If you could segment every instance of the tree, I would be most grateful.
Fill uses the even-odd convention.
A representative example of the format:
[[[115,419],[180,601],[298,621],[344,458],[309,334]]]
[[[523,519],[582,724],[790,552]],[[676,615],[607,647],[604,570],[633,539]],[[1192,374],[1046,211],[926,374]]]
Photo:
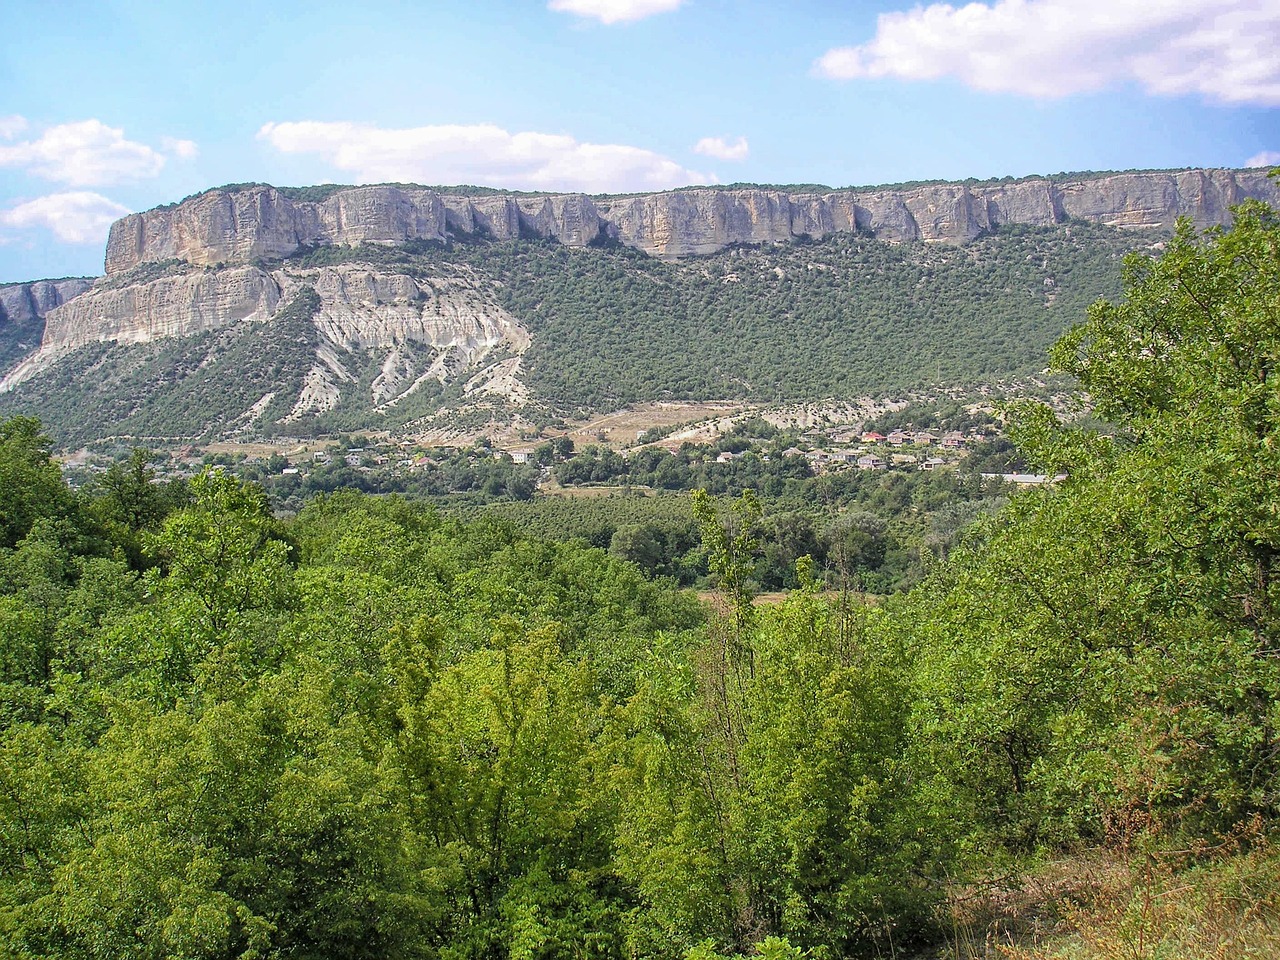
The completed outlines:
[[[91,504],[93,514],[104,527],[111,538],[122,546],[135,570],[146,566],[142,541],[144,532],[153,532],[170,510],[170,504],[159,486],[154,483],[155,475],[149,464],[155,456],[142,448],[134,448],[127,463],[115,462],[98,481]]]
[[[42,433],[39,421],[33,418],[18,416],[0,423],[0,548],[12,547],[27,535],[33,523],[40,517],[57,518],[68,517],[73,514],[73,502],[56,463],[51,458],[49,438]]]
[[[215,697],[236,695],[247,679],[273,663],[279,654],[277,632],[294,596],[288,544],[278,537],[262,490],[218,471],[207,470],[191,482],[192,505],[168,517],[159,532],[146,538],[147,547],[162,563],[148,575],[151,585],[164,602],[135,619],[115,626],[119,646],[127,649],[137,668],[135,679],[160,700],[182,696],[193,682]]]
[[[647,523],[621,525],[614,533],[610,542],[610,553],[619,558],[635,564],[647,572],[654,572],[666,559],[666,552],[659,531],[654,524]]]
[[[915,718],[919,766],[937,775],[928,788],[952,816],[1017,846],[1085,836],[1128,841],[1143,833],[1179,830],[1199,836],[1220,834],[1255,814],[1273,815],[1280,807],[1280,749],[1275,722],[1280,686],[1277,558],[1280,554],[1280,413],[1275,374],[1280,352],[1280,225],[1270,208],[1249,202],[1237,209],[1234,228],[1198,235],[1184,222],[1160,258],[1132,257],[1126,267],[1124,302],[1098,302],[1052,352],[1055,367],[1078,378],[1096,415],[1107,424],[1065,424],[1044,404],[1021,403],[1011,411],[1015,438],[1040,469],[1070,474],[1059,487],[1021,494],[913,599],[903,621],[919,665]]]

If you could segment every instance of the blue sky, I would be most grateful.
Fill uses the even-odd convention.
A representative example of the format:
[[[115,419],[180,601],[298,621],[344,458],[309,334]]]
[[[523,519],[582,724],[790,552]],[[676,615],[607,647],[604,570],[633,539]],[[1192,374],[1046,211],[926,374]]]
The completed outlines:
[[[110,220],[227,182],[264,181],[282,185],[399,181],[609,192],[660,189],[700,182],[821,183],[837,187],[925,179],[981,178],[1085,170],[1280,163],[1280,4],[1273,0],[996,0],[952,6],[897,0],[769,3],[750,0],[387,0],[201,4],[125,0],[4,0],[5,46],[0,56],[0,281],[99,273]]]

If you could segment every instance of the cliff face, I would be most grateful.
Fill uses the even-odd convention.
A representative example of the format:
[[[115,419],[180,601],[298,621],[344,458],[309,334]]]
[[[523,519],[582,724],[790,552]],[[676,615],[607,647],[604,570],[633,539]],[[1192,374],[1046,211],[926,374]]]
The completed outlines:
[[[0,323],[29,324],[42,319],[52,310],[91,288],[93,280],[85,278],[74,278],[62,280],[44,280],[0,286]]]
[[[51,311],[47,316],[44,343],[64,351],[98,341],[145,342],[168,336],[190,335],[212,330],[240,320],[264,318],[276,310],[280,292],[270,276],[254,267],[237,267],[223,270],[185,274],[114,288],[94,289]]]
[[[107,274],[118,273],[143,263],[178,259],[202,266],[287,256],[305,245],[324,243],[401,242],[411,239],[444,239],[444,208],[439,196],[431,191],[380,187],[356,188],[342,191],[320,203],[293,202],[268,186],[235,191],[211,191],[177,205],[130,215],[113,224],[107,244],[105,267]]]
[[[1280,186],[1262,171],[1196,170],[1171,173],[1132,173],[1090,178],[799,193],[767,189],[698,189],[622,197],[593,198],[578,194],[458,196],[420,188],[377,186],[338,189],[320,201],[297,200],[269,186],[213,190],[176,205],[127,216],[112,227],[106,253],[106,278],[0,286],[0,392],[8,391],[84,345],[103,342],[140,343],[248,324],[267,335],[275,318],[305,284],[315,288],[321,303],[312,318],[318,345],[292,415],[330,408],[363,390],[362,403],[389,407],[431,381],[459,383],[464,392],[493,392],[519,402],[526,394],[520,378],[530,334],[495,302],[492,279],[473,276],[465,266],[445,266],[429,279],[359,264],[309,268],[285,258],[314,245],[438,241],[479,235],[502,239],[541,237],[575,247],[615,241],[666,258],[714,253],[735,244],[773,243],[857,231],[888,240],[963,243],[1004,224],[1048,225],[1076,218],[1122,227],[1168,226],[1184,215],[1203,226],[1228,222],[1230,206],[1252,196],[1280,204]]]
[[[41,344],[44,333],[46,315],[91,288],[93,280],[80,278],[61,280],[46,280],[0,286],[0,374],[31,355]]]
[[[376,405],[393,403],[430,379],[448,383],[464,371],[484,370],[489,354],[500,350],[518,390],[519,359],[530,343],[525,327],[494,303],[484,284],[463,268],[428,281],[354,265],[268,272],[252,264],[215,269],[171,268],[169,274],[126,284],[107,278],[46,314],[41,349],[25,357],[0,380],[0,392],[14,388],[80,347],[99,342],[141,343],[214,331],[242,323],[270,323],[280,308],[289,303],[303,286],[311,286],[320,297],[320,307],[311,320],[317,329],[319,347],[292,415],[332,408],[345,393],[359,388],[361,370],[351,364],[373,361],[381,367],[365,399]],[[382,210],[408,229],[418,229],[421,222],[407,205],[387,206],[385,196],[353,197],[348,194],[327,212],[378,237]]]
[[[779,242],[859,229],[885,239],[961,243],[1004,224],[1046,225],[1077,218],[1123,227],[1171,226],[1178,217],[1189,216],[1200,226],[1227,223],[1230,206],[1250,196],[1280,203],[1280,186],[1260,169],[1121,174],[1076,180],[1039,179],[995,184],[939,184],[899,190],[849,190],[815,194],[795,194],[765,189],[679,191],[620,198],[595,199],[582,195],[464,197],[390,186],[344,188],[321,202],[296,201],[265,185],[231,191],[213,190],[178,205],[126,216],[112,227],[106,255],[106,272],[114,275],[143,263],[178,259],[201,265],[245,263],[253,259],[285,257],[310,244],[400,243],[411,239],[444,240],[451,235],[484,233],[501,240],[534,235],[578,247],[600,240],[616,240],[656,256],[673,257],[712,253],[736,243]]]

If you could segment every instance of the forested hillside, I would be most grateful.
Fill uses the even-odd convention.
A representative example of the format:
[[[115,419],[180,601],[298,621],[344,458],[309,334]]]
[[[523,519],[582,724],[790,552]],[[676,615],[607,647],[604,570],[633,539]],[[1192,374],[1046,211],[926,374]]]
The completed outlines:
[[[742,248],[669,263],[620,246],[573,249],[538,239],[497,242],[474,236],[446,247],[432,242],[320,247],[260,267],[297,274],[302,287],[271,319],[138,343],[92,342],[72,350],[37,376],[0,395],[0,415],[38,415],[59,445],[77,445],[105,435],[167,440],[331,436],[352,430],[382,429],[411,434],[437,409],[481,405],[480,423],[517,414],[536,424],[645,401],[723,399],[764,402],[884,395],[1001,382],[1040,373],[1047,348],[1097,297],[1118,295],[1123,255],[1160,242],[1158,235],[1081,222],[1052,227],[1006,227],[963,246],[886,242],[863,236],[837,233],[823,240]],[[429,375],[396,403],[376,403],[369,389],[391,364],[429,368],[437,349],[415,341],[402,344],[393,364],[381,349],[356,341],[338,349],[325,344],[310,320],[319,307],[308,270],[338,266],[389,276],[408,276],[427,285],[464,275],[527,330],[532,341],[520,361],[531,400],[514,406],[481,391],[468,395],[464,385],[475,369],[454,370],[443,383]],[[318,346],[348,371],[334,383],[335,405],[289,415],[317,364]],[[138,269],[191,275],[191,268],[172,262]],[[490,365],[506,358],[501,351],[485,358]]]
[[[437,258],[458,259],[500,284],[502,304],[528,327],[534,341],[526,357],[528,379],[537,397],[559,410],[597,410],[645,400],[735,398],[766,401],[864,395],[951,384],[975,384],[1040,371],[1048,346],[1097,298],[1119,294],[1121,258],[1134,249],[1158,242],[1160,237],[1081,222],[1059,227],[1009,227],[964,246],[888,243],[867,237],[839,233],[819,242],[743,247],[706,257],[668,263],[622,247],[575,250],[547,241],[458,244],[447,252],[427,245],[408,248],[324,247],[294,259],[306,265],[367,261],[425,275]]]
[[[1011,957],[1275,956],[1280,947],[1273,838],[1280,797],[1280,460],[1274,367],[1280,351],[1280,225],[1271,209],[1249,204],[1230,233],[1200,238],[1184,227],[1159,261],[1131,262],[1123,303],[1101,303],[1053,350],[1053,365],[1079,379],[1108,432],[1060,422],[1047,407],[1026,403],[1013,414],[1026,456],[1068,480],[1016,496],[910,593],[872,606],[848,591],[821,592],[806,559],[796,562],[798,588],[779,607],[754,606],[746,573],[760,548],[761,504],[750,491],[724,507],[697,493],[692,510],[718,591],[708,607],[595,548],[532,539],[491,518],[463,524],[395,499],[343,494],[315,499],[291,521],[273,519],[261,489],[209,471],[187,485],[153,485],[142,456],[76,495],[65,487],[33,420],[0,423],[0,941],[15,958],[210,960],[229,958],[654,958],[899,956],[910,950],[981,956],[989,931],[957,937],[956,904],[1064,854],[1135,858],[1145,883],[1109,926],[1067,904],[1034,939],[1001,943]],[[1199,914],[1186,894],[1208,878],[1221,878]],[[1158,896],[1151,878],[1177,874]]]

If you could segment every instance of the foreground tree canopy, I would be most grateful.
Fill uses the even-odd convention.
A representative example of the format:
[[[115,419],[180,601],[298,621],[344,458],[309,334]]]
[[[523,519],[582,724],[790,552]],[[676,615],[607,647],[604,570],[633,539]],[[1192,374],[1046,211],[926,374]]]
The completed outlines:
[[[1275,563],[1280,546],[1280,396],[1273,370],[1280,352],[1280,227],[1269,208],[1245,204],[1232,231],[1200,237],[1184,226],[1158,261],[1131,261],[1123,303],[1101,303],[1054,349],[1054,364],[1075,376],[1109,427],[1105,433],[1063,423],[1044,406],[1015,410],[1023,452],[1067,481],[1016,497],[911,593],[872,608],[820,592],[803,557],[792,597],[774,609],[750,604],[741,570],[761,544],[759,503],[749,494],[728,510],[698,497],[697,518],[722,597],[718,614],[598,548],[532,540],[491,519],[463,525],[397,500],[340,493],[314,500],[291,522],[274,520],[259,489],[211,472],[181,488],[152,485],[142,457],[80,495],[67,491],[33,420],[0,423],[0,942],[17,958],[436,958],[834,956],[883,953],[933,936],[933,906],[945,882],[1003,861],[1083,843],[1130,845],[1214,841],[1273,823],[1280,784],[1280,641]]]

